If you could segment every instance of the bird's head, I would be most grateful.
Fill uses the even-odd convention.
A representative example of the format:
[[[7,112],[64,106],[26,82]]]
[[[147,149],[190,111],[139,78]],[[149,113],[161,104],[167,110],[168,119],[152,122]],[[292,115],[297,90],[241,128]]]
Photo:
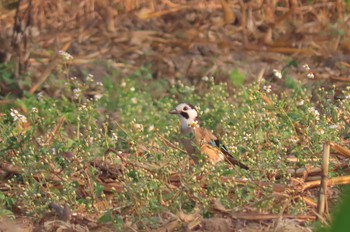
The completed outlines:
[[[181,103],[173,110],[172,110],[168,113],[178,115],[179,118],[181,122],[181,125],[182,129],[186,129],[190,127],[199,127],[198,117],[198,113],[195,107],[192,105],[185,103]]]

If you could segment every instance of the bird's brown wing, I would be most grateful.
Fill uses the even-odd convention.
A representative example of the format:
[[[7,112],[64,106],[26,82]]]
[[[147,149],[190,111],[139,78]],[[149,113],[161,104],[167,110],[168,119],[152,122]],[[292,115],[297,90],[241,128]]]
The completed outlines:
[[[221,144],[219,139],[208,130],[203,128],[197,127],[199,128],[194,128],[194,135],[197,145],[200,146],[201,150],[202,153],[208,155],[210,159],[210,157],[215,157],[215,161],[216,160],[220,161],[220,157],[224,154],[224,159],[229,163],[236,165],[244,169],[248,170],[249,168],[245,165],[234,158],[228,151],[226,147],[222,144]]]

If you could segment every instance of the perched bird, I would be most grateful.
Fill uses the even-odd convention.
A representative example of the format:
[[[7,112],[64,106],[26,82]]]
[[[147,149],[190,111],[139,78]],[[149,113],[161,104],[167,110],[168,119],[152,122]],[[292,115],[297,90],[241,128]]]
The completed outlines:
[[[224,160],[230,163],[238,166],[244,169],[249,169],[248,167],[235,159],[228,151],[224,145],[220,144],[219,139],[208,130],[200,127],[198,120],[198,113],[195,107],[192,105],[184,103],[181,103],[173,110],[168,113],[172,114],[176,114],[179,118],[181,123],[181,133],[184,137],[180,140],[187,152],[189,154],[195,159],[192,155],[196,152],[196,148],[199,148],[201,153],[206,156],[211,163],[215,164],[219,162]]]

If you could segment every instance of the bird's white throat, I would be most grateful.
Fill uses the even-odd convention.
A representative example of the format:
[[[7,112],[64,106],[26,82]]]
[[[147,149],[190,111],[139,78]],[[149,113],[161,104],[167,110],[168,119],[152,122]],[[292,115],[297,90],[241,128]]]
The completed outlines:
[[[183,132],[188,131],[189,133],[191,128],[199,127],[199,122],[197,120],[191,119],[192,118],[187,119],[183,117],[180,117],[181,124],[181,128]]]

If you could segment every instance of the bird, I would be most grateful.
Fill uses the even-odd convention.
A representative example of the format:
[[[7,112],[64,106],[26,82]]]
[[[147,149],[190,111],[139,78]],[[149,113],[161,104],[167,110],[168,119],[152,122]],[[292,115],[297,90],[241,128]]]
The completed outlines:
[[[168,113],[178,115],[181,125],[181,131],[182,137],[180,141],[188,154],[196,161],[197,159],[193,156],[196,152],[196,149],[199,148],[201,154],[205,155],[212,164],[216,164],[224,160],[229,163],[235,165],[239,166],[241,168],[248,170],[248,166],[245,165],[237,160],[232,156],[224,145],[220,143],[220,140],[209,130],[201,127],[198,118],[198,112],[195,106],[185,103],[181,103]]]

